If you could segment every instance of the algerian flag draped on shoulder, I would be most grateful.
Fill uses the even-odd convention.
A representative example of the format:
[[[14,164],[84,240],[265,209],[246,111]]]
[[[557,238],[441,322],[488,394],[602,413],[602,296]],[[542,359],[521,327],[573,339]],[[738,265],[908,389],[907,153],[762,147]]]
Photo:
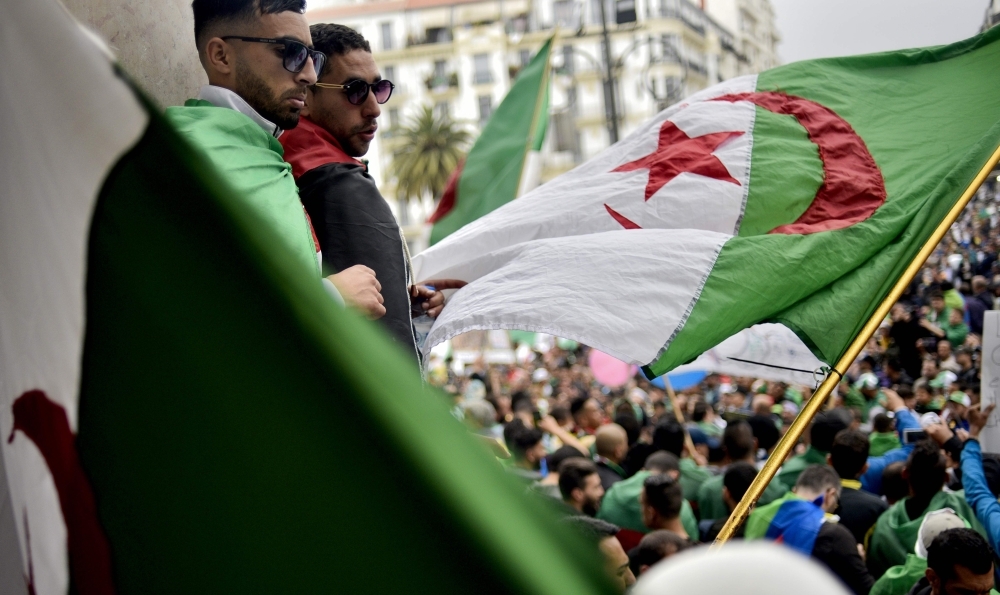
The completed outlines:
[[[50,595],[234,593],[608,593],[599,555],[523,491],[449,413],[444,395],[424,389],[417,374],[378,328],[339,307],[323,289],[317,274],[225,180],[116,74],[113,63],[55,0],[7,3],[0,38],[7,64],[0,70],[0,109],[7,117],[0,169],[4,186],[0,207],[0,593]]]
[[[761,322],[779,322],[792,329],[823,362],[835,362],[919,250],[1000,144],[1000,81],[1000,27],[950,46],[796,63],[721,83],[661,112],[622,141],[577,168],[467,226],[414,259],[418,279],[457,278],[471,282],[456,293],[428,337],[427,346],[472,329],[511,328],[543,332],[577,340],[658,375],[692,359],[742,329]]]
[[[545,137],[548,121],[548,104],[551,48],[553,41],[550,37],[518,75],[512,87],[486,124],[464,162],[452,175],[437,208],[428,220],[432,225],[430,244],[435,244],[463,226],[513,200],[526,185],[526,179],[537,175],[536,168],[541,166],[537,156]]]

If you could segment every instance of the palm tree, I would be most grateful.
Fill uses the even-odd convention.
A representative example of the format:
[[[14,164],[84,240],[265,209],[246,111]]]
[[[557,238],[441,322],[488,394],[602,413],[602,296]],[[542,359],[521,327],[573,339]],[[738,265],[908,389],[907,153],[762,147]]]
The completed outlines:
[[[428,194],[437,199],[443,191],[450,175],[458,165],[471,139],[470,133],[461,127],[446,114],[435,115],[434,109],[426,104],[397,134],[401,138],[400,147],[395,153],[390,168],[390,176],[396,183],[397,198],[401,204],[401,223],[405,225],[408,221],[406,204],[410,198],[419,199]]]

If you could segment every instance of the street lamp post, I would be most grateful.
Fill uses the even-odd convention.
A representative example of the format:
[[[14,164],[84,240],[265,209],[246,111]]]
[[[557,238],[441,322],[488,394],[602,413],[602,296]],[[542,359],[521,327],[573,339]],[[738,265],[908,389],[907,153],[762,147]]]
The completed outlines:
[[[600,6],[605,74],[604,88],[605,98],[606,116],[611,144],[617,143],[619,139],[618,120],[618,113],[612,69],[610,40],[608,30],[605,0],[598,0]]]

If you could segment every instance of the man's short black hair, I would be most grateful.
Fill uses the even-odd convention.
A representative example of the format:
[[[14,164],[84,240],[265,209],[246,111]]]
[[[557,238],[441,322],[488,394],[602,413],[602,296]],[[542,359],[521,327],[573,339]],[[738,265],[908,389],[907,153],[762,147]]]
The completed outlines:
[[[818,414],[814,419],[810,432],[810,438],[811,446],[815,449],[825,453],[829,452],[832,446],[836,434],[847,428],[849,424],[841,413],[834,410]]]
[[[752,429],[754,437],[757,441],[758,447],[768,451],[775,446],[780,438],[780,432],[773,417],[769,415],[762,415],[758,414],[751,417],[747,420]]]
[[[680,471],[679,459],[675,454],[664,450],[655,452],[648,456],[644,464],[644,468],[654,473],[663,474],[673,471]]]
[[[662,421],[658,423],[654,430],[653,439],[653,445],[656,450],[665,450],[674,454],[680,457],[684,447],[685,437],[684,428],[676,421],[671,418]]]
[[[561,463],[557,469],[559,474],[559,490],[564,500],[569,500],[574,489],[584,489],[587,477],[598,473],[597,467],[592,461],[582,458],[568,458]]]
[[[346,54],[354,50],[362,50],[368,53],[372,52],[369,42],[356,30],[347,26],[333,23],[324,23],[310,26],[310,31],[315,49],[330,57]],[[324,67],[324,72],[328,71],[330,62],[329,60]]]
[[[668,475],[654,474],[646,478],[643,483],[646,503],[665,518],[672,519],[680,516],[683,500],[683,492],[680,483]]]
[[[799,476],[795,485],[796,488],[804,488],[816,492],[822,492],[833,487],[839,491],[841,486],[840,479],[831,467],[824,465],[814,464],[805,468]]]
[[[609,537],[613,537],[620,531],[619,527],[611,523],[598,519],[584,515],[572,515],[563,519],[563,521],[585,536],[589,540],[596,544]]]
[[[557,470],[563,461],[573,458],[578,458],[586,460],[586,456],[574,447],[566,445],[549,454],[546,458],[546,463],[549,470]]]
[[[756,477],[758,472],[755,466],[745,461],[741,461],[730,465],[726,470],[723,479],[723,485],[728,491],[732,499],[739,502],[743,497]]]
[[[859,431],[847,429],[840,432],[836,435],[830,451],[831,465],[842,479],[856,480],[867,461],[870,449],[870,443],[867,435]]]
[[[694,403],[691,419],[695,422],[699,422],[703,421],[707,414],[708,408],[707,403],[703,400],[699,400]]]
[[[642,566],[652,566],[666,557],[682,551],[692,546],[691,542],[685,539],[675,532],[661,529],[650,532],[643,537],[637,546],[628,551],[630,569],[637,578]]]
[[[586,395],[582,396],[579,396],[573,399],[570,403],[570,411],[571,415],[575,418],[583,409],[587,402],[591,397]]]
[[[873,420],[873,430],[878,433],[886,433],[892,431],[892,424],[893,418],[890,418],[886,413],[878,413]]]
[[[905,467],[905,463],[901,461],[897,461],[886,466],[882,473],[882,492],[891,504],[909,496],[909,484],[903,476],[903,471]]]
[[[637,443],[641,433],[641,425],[633,413],[620,413],[615,417],[614,422],[623,428],[626,432],[629,447],[633,446]]]
[[[205,32],[216,24],[228,21],[234,24],[250,24],[258,17],[269,14],[276,14],[289,11],[304,14],[306,7],[306,0],[193,0],[192,5],[194,16],[194,33],[199,52],[202,50],[202,36]],[[245,31],[236,30],[226,33],[235,35],[246,34]]]
[[[723,433],[723,444],[730,460],[735,461],[744,460],[754,454],[755,449],[755,445],[753,433],[751,426],[746,421],[738,420],[728,424]]]
[[[984,575],[992,572],[994,553],[988,542],[973,529],[961,528],[956,528],[944,531],[935,537],[928,549],[927,564],[937,575],[943,584],[956,577],[955,566],[961,566],[968,569],[975,575]]]
[[[527,428],[520,419],[515,419],[506,425],[503,432],[505,442],[508,448],[516,458],[523,459],[526,451],[537,445],[543,439],[543,433],[536,428]]]
[[[945,457],[938,444],[932,440],[928,439],[918,442],[907,460],[908,481],[914,496],[931,496],[941,490],[946,482],[947,474],[947,465]]]

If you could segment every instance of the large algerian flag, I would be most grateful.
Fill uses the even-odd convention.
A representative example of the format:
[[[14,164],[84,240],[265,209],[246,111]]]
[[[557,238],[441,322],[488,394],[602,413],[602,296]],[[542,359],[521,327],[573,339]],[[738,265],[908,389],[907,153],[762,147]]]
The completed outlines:
[[[427,346],[472,329],[511,328],[544,332],[577,340],[626,361],[645,365],[647,374],[658,375],[692,359],[742,329],[761,322],[779,322],[793,330],[822,361],[835,363],[918,251],[1000,145],[1000,40],[1000,27],[950,46],[796,63],[721,83],[661,112],[634,133],[581,166],[471,224],[414,258],[418,278],[457,278],[471,282],[456,293],[429,335]]]
[[[0,30],[5,65],[0,71],[0,109],[7,117],[0,159],[0,476],[0,594],[216,593],[607,593],[598,554],[550,517],[449,414],[444,396],[423,390],[420,380],[380,330],[334,304],[317,279],[189,146],[115,74],[113,63],[54,0],[7,3]]]
[[[554,40],[550,37],[518,75],[512,87],[484,127],[465,160],[451,176],[437,208],[427,222],[433,225],[430,236],[430,244],[434,244],[469,223],[508,203],[537,184],[541,163],[538,157],[547,129],[551,47]]]

